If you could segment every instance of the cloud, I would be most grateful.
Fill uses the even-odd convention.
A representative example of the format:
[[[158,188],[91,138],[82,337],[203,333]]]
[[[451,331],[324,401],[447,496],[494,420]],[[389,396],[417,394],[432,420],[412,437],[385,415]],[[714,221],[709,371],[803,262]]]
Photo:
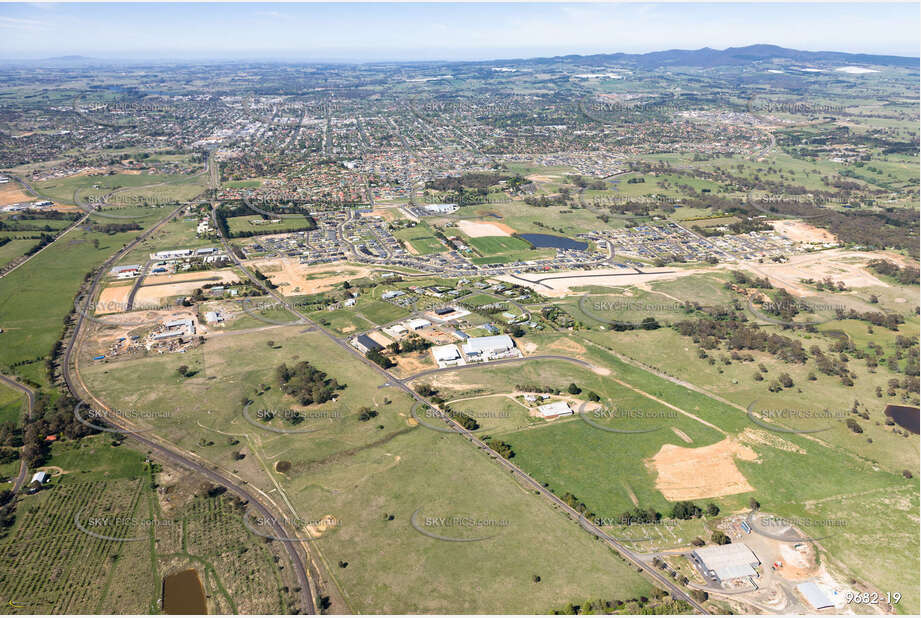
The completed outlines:
[[[51,28],[51,25],[41,21],[31,19],[19,18],[0,16],[0,28],[34,30],[46,30]]]

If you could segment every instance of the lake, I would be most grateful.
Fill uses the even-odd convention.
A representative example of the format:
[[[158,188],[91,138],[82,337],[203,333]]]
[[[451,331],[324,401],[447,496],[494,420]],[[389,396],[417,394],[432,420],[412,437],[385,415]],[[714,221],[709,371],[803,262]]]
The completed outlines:
[[[205,594],[198,574],[195,569],[189,569],[171,575],[165,578],[163,586],[163,611],[167,614],[187,614],[200,615],[207,614],[207,608]]]
[[[536,233],[530,233],[526,234],[519,234],[519,236],[529,242],[537,248],[554,248],[570,250],[584,250],[588,248],[588,243],[560,236]]]
[[[886,406],[884,411],[885,415],[891,418],[896,424],[912,433],[919,434],[919,422],[921,418],[918,407],[895,405],[890,404]]]

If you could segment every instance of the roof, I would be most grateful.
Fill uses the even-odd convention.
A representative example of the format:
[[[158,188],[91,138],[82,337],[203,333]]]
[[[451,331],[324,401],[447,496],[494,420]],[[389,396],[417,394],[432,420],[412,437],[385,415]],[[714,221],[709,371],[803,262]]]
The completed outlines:
[[[693,553],[703,564],[704,568],[714,572],[717,578],[721,580],[757,575],[752,566],[760,564],[760,561],[747,545],[743,543],[733,543],[725,545],[718,545],[697,549]]]
[[[364,347],[369,350],[379,350],[383,348],[383,346],[366,335],[363,334],[356,337],[356,341]]]
[[[39,471],[34,474],[32,478],[32,482],[38,482],[43,483],[50,477],[49,473],[43,471]]]
[[[826,595],[815,583],[810,581],[802,583],[797,585],[797,590],[804,596],[808,603],[818,610],[830,607],[834,607],[834,604]]]
[[[446,361],[455,360],[460,358],[460,353],[456,345],[452,344],[447,344],[449,345],[436,346],[432,348],[432,353],[436,361]]]
[[[542,405],[537,408],[540,414],[545,417],[550,416],[568,415],[573,413],[573,412],[568,403],[564,401],[558,401],[551,403]]]
[[[510,349],[515,347],[514,342],[509,335],[504,334],[485,337],[473,337],[469,338],[464,346],[465,352],[472,352],[477,353],[485,351]]]
[[[411,319],[404,323],[408,327],[414,329],[422,328],[431,325],[431,321],[419,318],[414,318],[416,319]]]

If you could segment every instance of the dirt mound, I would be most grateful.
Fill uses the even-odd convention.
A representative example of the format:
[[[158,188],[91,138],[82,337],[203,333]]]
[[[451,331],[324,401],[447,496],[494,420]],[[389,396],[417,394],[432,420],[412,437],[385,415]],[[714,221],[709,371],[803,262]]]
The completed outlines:
[[[754,491],[752,487],[736,465],[735,458],[750,461],[757,461],[757,453],[750,448],[730,438],[728,438],[709,446],[697,448],[689,448],[666,444],[662,446],[656,455],[647,461],[647,466],[657,473],[656,488],[670,501],[689,500],[730,495]]]

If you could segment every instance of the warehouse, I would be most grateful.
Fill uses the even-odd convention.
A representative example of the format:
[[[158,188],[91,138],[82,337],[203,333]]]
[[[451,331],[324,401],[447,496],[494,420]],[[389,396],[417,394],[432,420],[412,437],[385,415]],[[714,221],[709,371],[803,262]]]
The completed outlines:
[[[797,590],[815,610],[819,610],[834,607],[834,604],[822,590],[812,581],[798,584]]]
[[[382,350],[383,346],[366,335],[362,334],[352,339],[351,343],[355,348],[364,353],[367,353],[371,351],[377,351]]]
[[[758,574],[755,569],[761,562],[745,543],[733,543],[726,545],[719,545],[697,549],[690,555],[695,566],[707,577],[722,582],[745,577],[757,576]]]
[[[431,326],[431,322],[428,320],[420,318],[415,318],[407,321],[403,323],[409,330],[420,330],[429,326]]]
[[[514,352],[520,355],[511,337],[505,334],[486,337],[475,337],[469,338],[463,346],[463,351],[465,356],[478,360],[485,359],[490,359],[502,356],[509,356]]]
[[[452,344],[432,347],[431,350],[432,356],[440,368],[465,365],[464,361],[456,345]]]

